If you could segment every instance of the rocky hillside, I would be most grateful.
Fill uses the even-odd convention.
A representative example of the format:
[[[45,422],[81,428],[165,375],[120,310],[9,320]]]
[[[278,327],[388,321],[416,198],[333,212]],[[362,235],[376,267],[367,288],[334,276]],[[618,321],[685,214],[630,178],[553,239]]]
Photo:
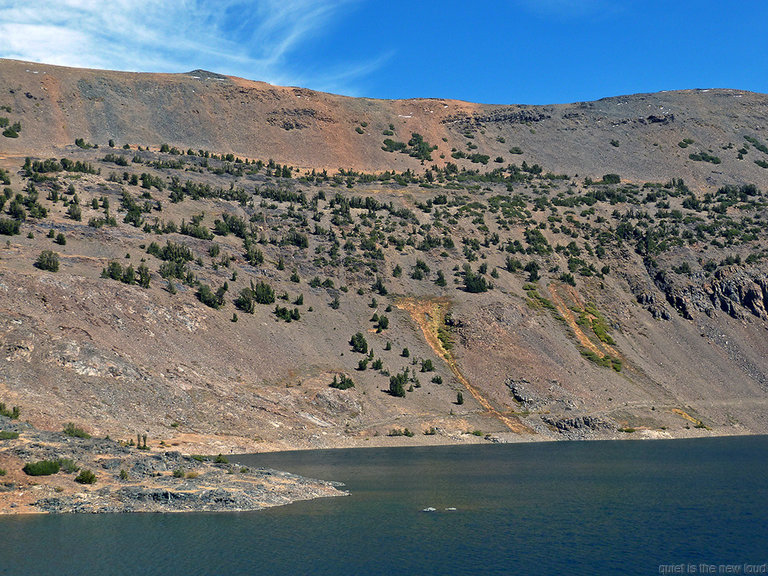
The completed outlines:
[[[354,99],[245,81],[199,71],[183,75],[149,75],[77,70],[6,61],[0,63],[1,164],[0,275],[2,352],[0,400],[40,428],[58,430],[70,420],[94,435],[125,439],[146,433],[150,444],[196,453],[320,447],[573,438],[653,437],[767,432],[768,284],[765,235],[768,146],[762,132],[768,96],[733,91],[699,91],[625,97],[590,103],[546,107],[482,106],[445,100],[389,101]]]

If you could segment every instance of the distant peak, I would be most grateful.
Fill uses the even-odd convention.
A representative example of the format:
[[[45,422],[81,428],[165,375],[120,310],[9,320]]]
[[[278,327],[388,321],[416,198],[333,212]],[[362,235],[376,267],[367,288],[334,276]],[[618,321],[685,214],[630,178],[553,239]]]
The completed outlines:
[[[194,78],[205,79],[209,79],[226,80],[228,77],[224,75],[200,69],[197,69],[192,71],[185,73],[185,75],[190,76]]]

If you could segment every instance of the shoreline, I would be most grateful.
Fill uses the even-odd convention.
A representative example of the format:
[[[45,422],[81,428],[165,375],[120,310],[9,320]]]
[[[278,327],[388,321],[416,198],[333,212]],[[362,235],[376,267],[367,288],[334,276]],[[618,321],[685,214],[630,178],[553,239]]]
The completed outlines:
[[[680,435],[643,435],[641,430],[641,434],[624,434],[620,436],[600,436],[580,438],[529,436],[525,438],[519,436],[520,440],[502,441],[490,441],[482,439],[475,442],[465,442],[413,443],[402,442],[387,444],[344,446],[312,447],[299,447],[288,449],[270,449],[257,452],[227,453],[228,458],[235,459],[241,455],[277,454],[342,450],[374,449],[423,448],[457,447],[472,446],[535,444],[544,443],[552,444],[565,443],[617,442],[632,441],[636,442],[690,440],[728,438],[768,436],[768,432],[747,432]]]
[[[257,452],[233,452],[216,457],[185,454],[168,446],[156,446],[140,449],[110,439],[78,438],[61,433],[39,430],[27,423],[0,416],[0,430],[18,434],[17,438],[0,440],[0,469],[6,472],[0,476],[0,516],[55,513],[129,513],[148,512],[165,513],[231,511],[253,511],[309,499],[347,495],[339,482],[313,479],[268,468],[251,468],[238,464],[238,458],[244,456],[284,454],[314,451],[395,448],[421,448],[484,445],[571,442],[597,442],[675,440],[760,436],[765,434],[712,430],[691,430],[684,434],[674,434],[664,431],[638,429],[633,432],[587,434],[576,437],[495,433],[484,437],[448,438],[424,442],[422,438],[378,437],[374,443],[358,442],[351,446],[333,446],[313,447],[301,445],[287,449],[270,449]],[[48,459],[60,462],[62,471],[46,476],[29,476],[21,470],[26,463]],[[82,484],[75,481],[75,473],[84,469],[91,470],[97,475],[95,485]]]

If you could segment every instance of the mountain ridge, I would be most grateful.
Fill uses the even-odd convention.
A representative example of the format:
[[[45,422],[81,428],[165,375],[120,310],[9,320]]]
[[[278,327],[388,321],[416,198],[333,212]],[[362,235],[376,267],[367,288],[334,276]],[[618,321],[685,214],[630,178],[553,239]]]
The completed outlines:
[[[266,158],[307,168],[352,169],[368,171],[422,169],[422,162],[381,150],[390,123],[396,128],[395,140],[406,141],[414,131],[439,148],[430,163],[442,165],[450,161],[469,167],[477,166],[451,157],[452,150],[463,150],[470,139],[494,159],[536,161],[557,172],[596,177],[611,171],[636,179],[665,180],[676,176],[705,187],[740,183],[731,176],[737,171],[759,185],[766,180],[763,169],[727,155],[715,170],[688,160],[689,151],[676,146],[687,137],[710,147],[741,143],[744,131],[758,134],[768,120],[768,96],[736,90],[693,90],[611,97],[592,102],[549,105],[483,105],[447,99],[378,100],[326,94],[296,87],[283,87],[227,76],[210,80],[194,78],[192,73],[157,74],[71,69],[7,60],[0,62],[0,80],[15,93],[5,95],[8,104],[27,113],[38,110],[35,126],[30,122],[26,138],[35,150],[69,144],[79,136],[95,142],[113,139],[122,142],[166,143],[181,148],[202,147],[245,157]],[[6,144],[10,153],[25,154],[24,138]],[[579,134],[579,143],[568,140],[575,131]],[[508,152],[515,146],[523,152],[519,155]],[[591,159],[599,152],[601,164]]]

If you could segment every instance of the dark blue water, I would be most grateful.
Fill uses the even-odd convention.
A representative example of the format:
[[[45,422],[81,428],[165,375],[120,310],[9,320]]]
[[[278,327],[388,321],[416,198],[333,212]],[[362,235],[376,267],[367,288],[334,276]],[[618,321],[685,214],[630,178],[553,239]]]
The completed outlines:
[[[762,565],[768,561],[768,436],[701,440],[641,441],[319,451],[243,456],[240,461],[345,482],[352,496],[312,501],[253,513],[92,516],[39,516],[0,518],[0,574],[102,575],[137,574],[195,575],[308,574],[328,575],[659,574],[659,565],[683,566],[684,573],[701,573],[701,565]],[[425,507],[435,507],[437,512],[421,512]]]

